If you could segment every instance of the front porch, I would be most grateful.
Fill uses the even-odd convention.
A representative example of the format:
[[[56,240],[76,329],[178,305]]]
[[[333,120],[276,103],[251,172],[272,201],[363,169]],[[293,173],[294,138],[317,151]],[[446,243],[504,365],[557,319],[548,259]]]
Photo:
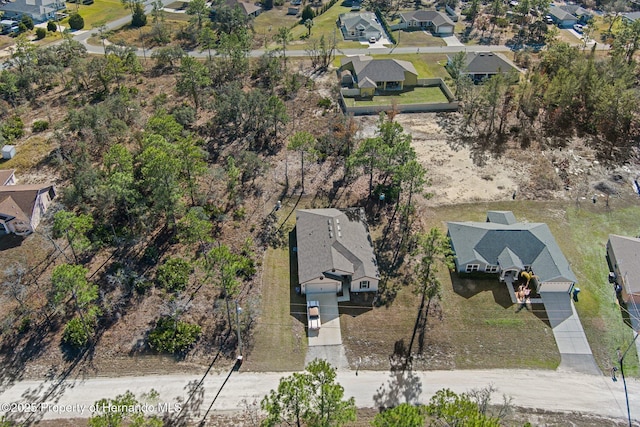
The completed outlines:
[[[507,286],[511,299],[514,304],[519,304],[525,301],[523,301],[518,299],[516,295],[516,289],[521,285],[525,285],[526,281],[519,277],[519,275],[507,274],[502,277],[502,279]],[[531,291],[530,296],[528,297],[526,302],[531,304],[542,303],[542,297],[538,294],[537,290],[537,286],[530,287]]]

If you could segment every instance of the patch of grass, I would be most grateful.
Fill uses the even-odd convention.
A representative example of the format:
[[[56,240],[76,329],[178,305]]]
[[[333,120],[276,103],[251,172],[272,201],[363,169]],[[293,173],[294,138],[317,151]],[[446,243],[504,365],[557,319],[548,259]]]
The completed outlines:
[[[495,319],[484,319],[485,324],[489,326],[520,327],[525,325],[525,321],[520,318],[515,319],[511,318],[499,318]]]
[[[41,136],[32,136],[17,145],[16,156],[12,159],[4,161],[0,160],[0,168],[5,169],[15,169],[22,171],[36,167],[45,157],[47,157],[53,148],[51,144]]]
[[[90,5],[67,3],[67,10],[69,14],[77,12],[83,17],[85,23],[84,30],[90,30],[101,23],[108,22],[121,18],[130,14],[129,9],[124,7],[120,0],[95,0],[95,3]],[[68,28],[68,18],[63,19],[61,24]]]
[[[374,96],[371,100],[357,100],[353,98],[345,98],[345,103],[349,106],[391,105],[395,103],[400,104],[438,103],[446,103],[448,100],[440,87],[415,87],[410,90],[391,94],[385,96],[379,95]]]
[[[442,38],[434,36],[429,32],[424,32],[420,30],[408,31],[401,31],[399,30],[394,32],[394,36],[398,42],[397,47],[427,46],[435,47],[440,46],[445,46],[446,44]]]
[[[294,303],[291,299],[291,293],[288,249],[270,249],[266,252],[264,260],[263,287],[261,294],[261,314],[254,335],[254,346],[243,367],[256,371],[286,371],[303,369],[307,346],[307,339],[303,323],[291,315],[291,308]],[[302,317],[306,317],[303,310]]]

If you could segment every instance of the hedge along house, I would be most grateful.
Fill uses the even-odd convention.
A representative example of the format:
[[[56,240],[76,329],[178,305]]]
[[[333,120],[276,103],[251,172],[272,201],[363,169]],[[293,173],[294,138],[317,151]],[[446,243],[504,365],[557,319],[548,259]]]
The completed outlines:
[[[380,277],[371,239],[362,209],[356,208],[340,210],[332,208],[328,209],[304,209],[296,211],[296,226],[298,279],[301,294],[316,293],[333,293],[347,297],[350,292],[377,292]]]
[[[535,277],[532,290],[538,293],[546,292],[569,293],[577,280],[567,261],[546,224],[517,222],[515,217],[511,211],[488,211],[486,222],[448,222],[448,231],[455,257],[456,271],[464,273],[481,272],[498,274],[499,280],[507,283],[513,301],[516,302],[513,283],[523,271],[531,272]]]

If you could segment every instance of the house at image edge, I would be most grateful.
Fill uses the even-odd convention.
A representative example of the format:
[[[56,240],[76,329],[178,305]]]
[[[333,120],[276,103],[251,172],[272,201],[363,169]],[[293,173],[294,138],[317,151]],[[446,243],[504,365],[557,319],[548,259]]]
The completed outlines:
[[[52,184],[20,185],[15,185],[16,182],[13,170],[0,170],[0,236],[6,234],[13,234],[25,236],[34,232],[56,195],[55,189]]]
[[[481,272],[498,274],[501,281],[508,281],[509,283],[523,271],[531,271],[536,277],[534,284],[536,292],[570,292],[577,279],[547,225],[543,223],[531,223],[517,222],[512,211],[488,211],[486,222],[448,222],[448,233],[455,256],[456,271],[464,273]]]
[[[10,18],[18,20],[24,15],[30,16],[35,23],[43,22],[56,18],[56,12],[67,8],[66,7],[65,2],[56,0],[16,0],[12,1],[4,1],[0,6],[0,12],[3,12],[2,16],[6,19]]]
[[[640,238],[630,237],[611,234],[609,237],[606,248],[607,259],[610,271],[615,274],[615,282],[622,286],[622,299],[627,304],[632,304],[640,305]]]
[[[296,229],[298,269],[298,282],[302,294],[319,293],[347,294],[351,292],[377,292],[380,276],[371,238],[365,220],[364,212],[361,208],[341,209],[327,208],[329,209],[304,209],[296,211]]]

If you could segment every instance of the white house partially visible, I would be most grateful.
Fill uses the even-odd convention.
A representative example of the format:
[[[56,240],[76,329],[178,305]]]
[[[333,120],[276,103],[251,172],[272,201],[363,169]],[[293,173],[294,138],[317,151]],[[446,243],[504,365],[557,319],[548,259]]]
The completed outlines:
[[[301,293],[328,293],[343,294],[351,292],[377,292],[380,277],[372,241],[365,220],[364,211],[358,208],[340,210],[330,208],[328,209],[304,209],[296,211],[296,225],[298,272],[298,281]]]
[[[0,186],[0,235],[7,234],[14,234],[24,236],[28,235],[34,232],[56,195],[55,189],[52,184],[38,184],[34,185],[6,185]]]
[[[1,5],[0,6],[0,11],[4,12],[3,17],[8,18],[20,19],[24,15],[30,16],[34,22],[38,23],[47,21],[55,18],[56,12],[66,8],[65,2],[58,0],[16,0],[14,1],[8,1]]]

